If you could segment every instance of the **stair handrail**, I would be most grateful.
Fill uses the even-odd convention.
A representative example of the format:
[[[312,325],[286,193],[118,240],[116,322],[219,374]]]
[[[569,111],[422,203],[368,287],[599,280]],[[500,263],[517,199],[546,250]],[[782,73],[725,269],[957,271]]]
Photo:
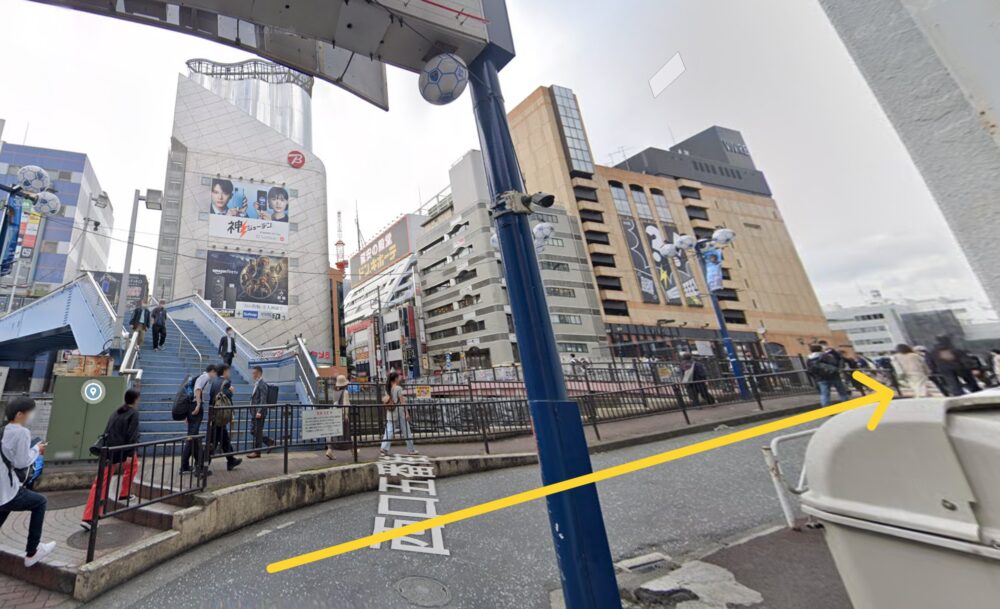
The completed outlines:
[[[296,335],[295,342],[297,346],[296,353],[296,359],[299,371],[302,377],[302,380],[310,396],[311,401],[315,402],[317,394],[317,389],[319,374],[306,345],[304,340],[301,335]],[[303,361],[307,362],[308,368],[303,363]]]
[[[192,348],[198,357],[199,361],[199,371],[204,367],[204,362],[202,354],[185,332],[180,327],[168,314],[167,319]],[[163,306],[163,303],[153,295],[152,300],[159,306]],[[178,357],[180,357],[181,350],[183,343],[181,342],[178,347]]]
[[[139,347],[137,344],[138,332],[133,332],[128,341],[128,345],[122,360],[119,370],[119,374],[130,379],[127,384],[141,386],[141,381],[143,374],[143,370],[135,365],[138,361]]]
[[[101,288],[97,283],[92,272],[88,271],[82,274],[88,279],[91,286],[96,292],[98,296],[98,300],[103,304],[105,311],[108,315],[111,321],[112,332],[117,326],[118,318],[109,301]],[[120,329],[124,336],[124,329]]]

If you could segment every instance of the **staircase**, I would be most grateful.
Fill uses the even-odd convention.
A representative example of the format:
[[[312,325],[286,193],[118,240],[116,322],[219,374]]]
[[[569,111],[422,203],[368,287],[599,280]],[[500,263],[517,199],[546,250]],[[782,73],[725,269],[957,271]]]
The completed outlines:
[[[212,340],[203,333],[194,322],[186,320],[177,320],[168,324],[165,344],[160,351],[152,351],[152,331],[147,332],[137,366],[143,369],[140,410],[140,441],[154,441],[186,435],[186,422],[173,420],[171,414],[174,396],[187,374],[199,375],[209,363],[222,363],[217,354],[217,340]],[[251,386],[248,380],[236,370],[232,369],[230,378],[234,389],[234,403],[245,404],[249,402]],[[279,403],[298,401],[293,385],[279,385]],[[191,344],[177,330],[177,326],[186,334]],[[200,360],[191,343],[202,354]]]

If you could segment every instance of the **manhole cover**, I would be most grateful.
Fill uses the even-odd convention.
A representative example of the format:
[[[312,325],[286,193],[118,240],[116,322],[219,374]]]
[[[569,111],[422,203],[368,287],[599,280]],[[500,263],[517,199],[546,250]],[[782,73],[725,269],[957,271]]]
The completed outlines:
[[[46,495],[47,501],[47,510],[57,510],[73,508],[83,506],[87,503],[89,492],[84,490],[71,491],[52,493]]]
[[[408,577],[396,583],[396,588],[402,597],[412,604],[419,607],[442,607],[448,604],[451,599],[450,591],[443,583],[433,579],[424,577]]]
[[[142,535],[142,528],[125,524],[99,524],[98,529],[96,548],[100,550],[116,548],[138,541]],[[89,541],[89,532],[82,529],[68,538],[67,543],[71,548],[82,550],[87,549]]]

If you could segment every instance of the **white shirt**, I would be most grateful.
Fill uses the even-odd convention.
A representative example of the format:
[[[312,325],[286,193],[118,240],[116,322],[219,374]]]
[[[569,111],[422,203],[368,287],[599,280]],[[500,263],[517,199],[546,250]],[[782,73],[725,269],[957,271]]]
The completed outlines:
[[[211,380],[210,374],[204,371],[196,380],[194,386],[195,396],[197,396],[197,393],[200,389],[202,391],[203,401],[208,401],[204,398],[208,398],[205,394],[208,386]]]
[[[31,433],[27,428],[15,423],[8,423],[4,431],[2,443],[0,447],[4,455],[11,463],[14,468],[18,469],[27,467],[35,461],[39,454],[38,446],[31,447]],[[11,471],[8,477],[8,468],[0,461],[0,505],[4,505],[14,499],[22,485],[16,474]]]

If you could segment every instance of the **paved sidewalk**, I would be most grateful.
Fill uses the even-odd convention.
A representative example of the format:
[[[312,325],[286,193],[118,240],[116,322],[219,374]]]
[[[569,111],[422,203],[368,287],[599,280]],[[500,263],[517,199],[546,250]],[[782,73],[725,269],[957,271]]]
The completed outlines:
[[[65,595],[40,588],[5,575],[0,575],[0,609],[70,609],[80,606],[80,603]]]

